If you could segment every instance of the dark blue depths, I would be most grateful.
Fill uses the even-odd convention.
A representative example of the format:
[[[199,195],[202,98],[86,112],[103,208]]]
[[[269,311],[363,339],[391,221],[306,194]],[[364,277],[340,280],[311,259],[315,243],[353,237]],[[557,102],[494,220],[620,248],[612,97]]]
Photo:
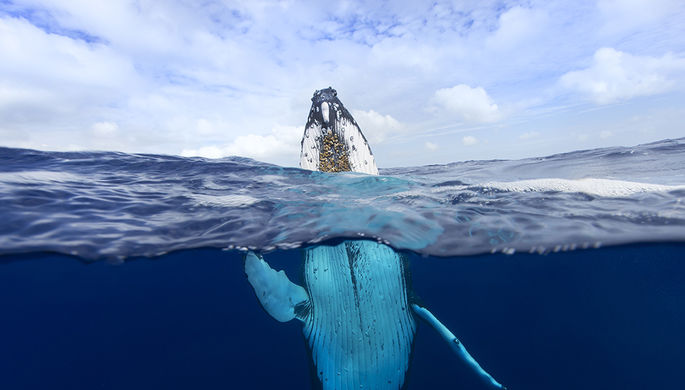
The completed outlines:
[[[45,254],[0,257],[0,389],[188,389],[273,388],[305,389],[310,387],[309,362],[299,323],[278,323],[263,312],[244,276],[241,253],[206,249],[176,252],[154,259],[135,259],[118,266],[102,262],[86,264],[68,256]],[[462,341],[482,366],[510,389],[621,389],[680,388],[685,381],[685,261],[685,245],[679,244],[632,245],[545,255],[490,255],[454,258],[410,257],[414,292]],[[487,389],[459,362],[433,330],[420,324],[408,380],[408,389],[450,388]],[[301,254],[299,250],[268,253],[270,265],[298,279]]]

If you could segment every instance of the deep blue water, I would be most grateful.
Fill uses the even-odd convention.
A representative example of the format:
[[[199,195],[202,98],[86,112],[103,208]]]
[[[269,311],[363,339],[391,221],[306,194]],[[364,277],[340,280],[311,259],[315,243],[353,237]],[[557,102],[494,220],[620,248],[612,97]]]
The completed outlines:
[[[22,256],[0,266],[1,323],[0,389],[145,389],[310,388],[309,363],[299,322],[277,323],[262,310],[244,276],[240,253],[206,249],[177,252],[154,259],[137,259],[118,266],[103,262],[87,264],[66,256],[50,254]],[[542,255],[532,254],[470,256],[457,259],[410,256],[414,289],[430,309],[449,325],[480,363],[510,389],[655,389],[678,388],[685,382],[685,256],[685,244],[634,245]],[[487,389],[450,352],[433,330],[419,322],[408,389],[444,388]],[[297,276],[300,256],[297,250],[275,253],[268,257],[270,264]]]
[[[241,249],[263,250],[268,263],[299,281],[303,246],[355,237],[383,241],[408,254],[415,295],[457,335],[483,367],[510,389],[613,389],[681,388],[685,379],[685,139],[624,148],[599,149],[518,161],[471,161],[438,166],[382,169],[379,177],[350,174],[328,174],[275,166],[241,158],[210,160],[103,152],[60,153],[0,148],[0,389],[295,388],[310,388],[309,360],[299,322],[278,323],[263,311],[245,277]],[[408,377],[408,389],[444,388],[487,389],[455,357],[433,330],[420,322]]]

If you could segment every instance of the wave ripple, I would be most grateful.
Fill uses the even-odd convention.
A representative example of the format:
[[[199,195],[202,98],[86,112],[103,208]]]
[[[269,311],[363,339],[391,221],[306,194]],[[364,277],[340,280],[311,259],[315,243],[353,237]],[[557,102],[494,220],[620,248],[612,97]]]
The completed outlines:
[[[238,157],[217,160],[104,152],[55,153],[0,147],[0,254],[42,251],[54,251],[90,259],[154,256],[176,250],[204,247],[249,248],[260,250],[284,249],[344,238],[368,238],[385,242],[398,249],[439,256],[467,255],[494,252],[540,252],[636,242],[685,240],[685,138],[626,148],[597,149],[515,161],[474,161],[419,167],[381,169],[381,177],[349,173],[330,174],[276,166]]]

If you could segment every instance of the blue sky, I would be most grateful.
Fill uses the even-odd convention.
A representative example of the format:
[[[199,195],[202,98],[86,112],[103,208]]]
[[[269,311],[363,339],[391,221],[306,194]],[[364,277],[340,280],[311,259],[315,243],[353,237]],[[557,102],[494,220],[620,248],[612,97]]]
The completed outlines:
[[[419,165],[476,159],[519,158],[606,146],[629,145],[685,136],[685,2],[678,0],[380,2],[212,1],[176,1],[0,0],[0,145],[47,150],[110,150],[212,157],[239,155],[288,166],[298,165],[300,141],[314,90],[331,86],[362,127],[381,167]]]

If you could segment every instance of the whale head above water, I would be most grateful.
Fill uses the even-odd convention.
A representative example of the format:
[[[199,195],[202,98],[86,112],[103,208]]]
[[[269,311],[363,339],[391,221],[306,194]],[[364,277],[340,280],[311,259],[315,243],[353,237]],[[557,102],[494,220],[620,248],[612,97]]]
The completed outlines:
[[[378,170],[373,155],[367,141],[353,117],[338,98],[336,90],[330,87],[325,89],[317,90],[312,97],[312,103],[301,144],[300,166],[305,169],[327,172],[337,172],[350,171],[378,175]]]

